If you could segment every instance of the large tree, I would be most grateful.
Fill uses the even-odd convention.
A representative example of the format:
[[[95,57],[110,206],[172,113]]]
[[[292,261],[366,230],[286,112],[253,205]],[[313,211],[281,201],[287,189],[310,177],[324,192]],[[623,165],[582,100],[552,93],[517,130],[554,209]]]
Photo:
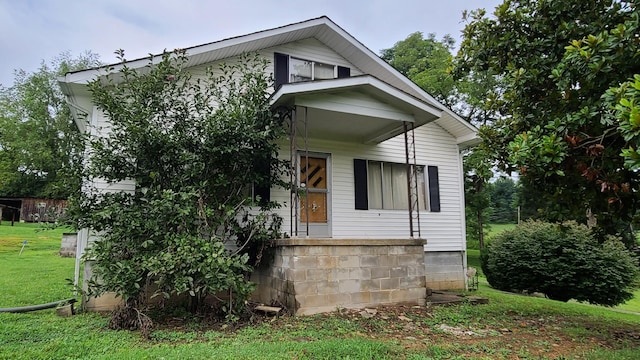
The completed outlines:
[[[392,48],[381,50],[381,57],[397,70],[448,107],[452,107],[460,101],[458,94],[456,80],[448,73],[454,41],[450,35],[445,35],[442,40],[438,41],[435,34],[431,33],[425,38],[421,32],[416,32],[409,35],[406,39],[396,42]]]
[[[99,65],[98,55],[88,52],[74,58],[68,53],[63,53],[49,63],[43,61],[38,69],[31,73],[17,69],[13,85],[9,87],[0,87],[0,197],[25,197],[66,198],[69,194],[69,187],[79,186],[77,182],[70,181],[70,169],[81,150],[77,129],[74,123],[68,106],[58,86],[57,78],[67,72]]]
[[[463,160],[464,175],[466,227],[467,241],[477,241],[480,249],[483,249],[485,245],[485,232],[488,228],[488,222],[490,211],[491,199],[489,182],[493,175],[492,164],[487,155],[487,151],[482,143],[474,149],[467,151]]]
[[[621,152],[627,145],[627,141],[616,124],[608,118],[610,106],[602,97],[608,89],[623,82],[638,72],[640,57],[628,56],[626,46],[612,47],[597,56],[589,57],[588,50],[580,49],[598,41],[592,34],[611,33],[625,22],[638,16],[638,10],[633,2],[613,0],[598,0],[587,2],[575,0],[507,0],[495,10],[494,17],[487,17],[483,10],[474,12],[465,30],[456,68],[457,75],[488,71],[502,77],[502,84],[495,92],[496,101],[490,102],[491,109],[506,115],[480,133],[502,168],[508,171],[517,169],[533,191],[541,195],[544,202],[541,212],[549,220],[575,219],[585,223],[588,213],[594,213],[600,233],[629,234],[628,225],[637,208],[640,194],[636,191],[640,180],[636,172],[625,167]],[[633,43],[637,37],[637,31],[627,43]]]
[[[151,58],[148,66],[141,70],[128,68],[125,61],[121,71],[96,80],[89,85],[94,104],[110,119],[110,130],[102,136],[88,139],[87,164],[83,171],[84,190],[72,203],[70,214],[78,227],[91,229],[101,234],[101,239],[93,244],[89,252],[94,272],[89,291],[95,295],[111,290],[124,299],[126,306],[112,321],[113,328],[128,327],[130,321],[144,329],[146,324],[137,322],[137,311],[145,305],[145,290],[153,282],[157,296],[186,295],[193,311],[200,311],[206,297],[221,292],[228,295],[222,307],[229,316],[234,316],[253,288],[246,277],[251,268],[248,244],[257,244],[277,238],[281,219],[268,214],[271,204],[267,199],[251,198],[251,187],[267,189],[276,184],[285,185],[280,178],[287,165],[277,158],[277,140],[283,135],[282,117],[270,110],[268,95],[272,82],[266,71],[266,60],[247,55],[235,64],[208,68],[205,73],[193,78],[186,67],[187,59],[183,52],[178,51]],[[93,178],[112,182],[134,180],[135,188],[130,192],[105,192],[91,186]],[[236,242],[238,247],[232,252],[226,248]],[[257,207],[251,214],[246,211],[251,204]]]

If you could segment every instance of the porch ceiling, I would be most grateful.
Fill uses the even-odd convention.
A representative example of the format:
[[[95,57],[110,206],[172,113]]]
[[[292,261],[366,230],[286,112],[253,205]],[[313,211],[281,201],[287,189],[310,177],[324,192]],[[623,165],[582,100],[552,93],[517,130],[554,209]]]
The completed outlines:
[[[308,134],[310,138],[328,139],[364,143],[379,143],[403,133],[403,122],[412,122],[416,127],[441,118],[441,110],[423,102],[371,76],[361,76],[340,79],[284,84],[272,95],[271,104],[274,108],[283,106],[288,107],[296,106],[296,117],[299,133],[304,131],[304,118],[308,119]]]

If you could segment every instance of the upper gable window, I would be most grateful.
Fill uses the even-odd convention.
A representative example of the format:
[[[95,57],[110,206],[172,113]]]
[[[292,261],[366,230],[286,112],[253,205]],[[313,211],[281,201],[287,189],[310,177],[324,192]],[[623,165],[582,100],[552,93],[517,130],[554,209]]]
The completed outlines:
[[[332,79],[337,77],[336,70],[336,66],[313,61],[300,59],[291,57],[289,61],[289,67],[290,73],[289,82],[291,83],[305,81],[328,79]]]
[[[310,60],[292,57],[286,54],[274,53],[274,75],[276,88],[283,84],[307,81],[341,78],[345,78],[350,76],[350,68],[336,65],[323,63]]]

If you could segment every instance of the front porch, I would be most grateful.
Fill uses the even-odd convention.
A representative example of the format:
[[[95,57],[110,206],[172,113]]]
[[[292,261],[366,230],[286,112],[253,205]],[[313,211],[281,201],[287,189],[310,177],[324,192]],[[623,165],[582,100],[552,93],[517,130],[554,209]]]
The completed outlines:
[[[285,232],[292,237],[276,240],[272,260],[253,273],[252,280],[258,285],[253,299],[268,304],[275,300],[298,316],[331,311],[341,308],[360,308],[399,303],[425,305],[426,293],[425,240],[420,236],[419,197],[414,129],[440,118],[441,110],[423,102],[371,76],[361,76],[329,80],[282,84],[270,99],[272,106],[289,112],[289,159],[291,163],[289,183],[293,185],[286,199],[284,193],[277,193],[276,199],[289,204]],[[395,206],[371,204],[374,211],[368,211],[366,154],[393,162],[399,171],[395,178],[406,192],[398,197]],[[404,141],[383,146],[379,144],[403,134]],[[394,228],[387,233],[377,230],[373,224]]]
[[[254,296],[255,300],[268,304],[275,300],[297,315],[306,315],[336,310],[338,308],[359,308],[401,303],[417,305],[424,305],[426,297],[424,239],[331,239],[293,238],[277,240],[272,261],[269,265],[255,271],[251,280],[258,284]]]
[[[427,168],[416,163],[415,129],[438,119],[442,110],[419,100],[371,76],[361,76],[328,80],[282,84],[271,97],[271,106],[285,115],[288,128],[290,175],[290,189],[288,199],[278,193],[276,197],[280,203],[288,204],[289,214],[282,214],[288,229],[284,230],[290,237],[323,238],[420,238],[420,210],[425,208],[423,171]],[[368,197],[372,197],[371,209],[390,210],[405,210],[406,227],[390,236],[382,234],[364,234],[348,235],[334,223],[340,218],[355,219],[372,216],[361,211],[369,209]],[[371,192],[367,190],[367,159],[377,159],[376,165],[380,167],[378,188]],[[319,145],[324,141],[335,142],[330,145]],[[343,165],[346,160],[350,163],[349,169]],[[402,136],[404,141],[397,143]]]

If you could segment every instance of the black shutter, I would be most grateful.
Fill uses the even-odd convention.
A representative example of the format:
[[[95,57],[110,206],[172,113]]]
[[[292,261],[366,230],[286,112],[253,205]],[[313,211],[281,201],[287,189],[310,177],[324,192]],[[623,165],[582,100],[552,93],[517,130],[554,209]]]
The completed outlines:
[[[435,212],[440,212],[441,207],[440,206],[439,182],[438,177],[438,166],[429,166],[427,171],[428,175],[428,193],[429,199],[430,211]]]
[[[289,82],[289,56],[285,54],[278,53],[274,53],[274,78],[276,91],[280,85],[285,84]]]
[[[350,77],[350,68],[346,67],[338,66],[338,78],[346,78]]]
[[[367,167],[366,160],[358,159],[354,159],[354,163],[355,197],[355,209],[360,210],[368,210],[368,199],[367,176]]]
[[[270,200],[270,192],[271,188],[270,177],[271,165],[269,160],[259,159],[261,160],[256,161],[254,169],[259,176],[259,181],[256,182],[254,186],[254,196],[259,196],[260,200],[259,205],[266,205]]]

